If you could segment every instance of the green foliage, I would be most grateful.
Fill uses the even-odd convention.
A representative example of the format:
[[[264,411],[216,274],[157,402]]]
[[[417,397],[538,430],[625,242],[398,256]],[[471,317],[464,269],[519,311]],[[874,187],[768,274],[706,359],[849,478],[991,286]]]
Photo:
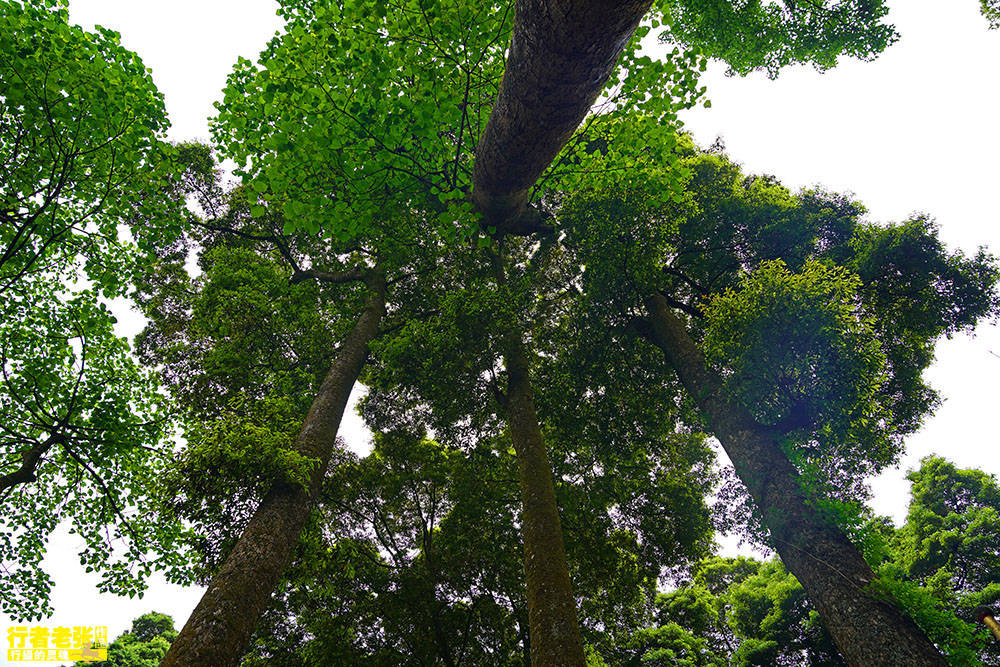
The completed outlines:
[[[921,462],[921,467],[907,475],[913,484],[907,522],[897,536],[897,544],[902,556],[901,564],[911,577],[925,578],[943,569],[964,574],[952,584],[964,593],[979,590],[1000,581],[997,574],[1000,569],[1000,487],[995,478],[978,470],[962,470],[940,457],[928,457]]]
[[[384,211],[412,205],[441,218],[442,227],[454,231],[455,212],[447,210],[459,198],[458,183],[467,179],[472,148],[485,121],[502,67],[512,16],[504,7],[461,2],[433,8],[412,1],[390,10],[385,4],[371,7],[361,2],[285,2],[280,10],[288,29],[273,40],[256,64],[241,59],[231,76],[212,131],[224,156],[234,159],[266,205],[283,213],[290,230],[321,231],[344,241],[383,229]]]
[[[893,529],[887,519],[867,518],[868,525],[858,530],[863,513],[828,507],[834,519],[853,522],[857,530],[848,533],[857,541],[864,535],[879,547],[864,550],[876,573],[872,594],[903,609],[956,665],[996,665],[1000,654],[990,635],[971,618],[971,610],[981,604],[996,604],[1000,599],[1000,585],[995,564],[1000,528],[996,510],[1000,488],[994,478],[980,471],[959,469],[941,457],[928,457],[909,476],[912,482],[910,510],[903,528]],[[661,625],[676,623],[695,636],[707,640],[719,655],[728,656],[728,665],[840,665],[844,663],[798,583],[777,560],[761,563],[750,559],[715,559],[699,562],[689,582],[675,590],[658,596],[656,622]]]
[[[974,642],[974,631],[970,624],[963,621],[957,617],[952,609],[943,608],[941,603],[928,588],[903,578],[903,570],[892,563],[888,563],[877,569],[877,577],[873,584],[873,594],[882,597],[886,602],[900,605],[941,650],[952,665],[972,665],[981,664],[972,646]]]
[[[255,507],[273,484],[306,485],[316,461],[294,451],[294,440],[301,426],[302,416],[291,400],[268,397],[254,402],[241,397],[231,400],[229,408],[209,420],[190,422],[184,433],[187,445],[177,456],[173,465],[162,476],[159,509],[167,517],[182,519],[191,525],[202,562],[197,575],[203,580],[208,577],[234,542]]]
[[[675,623],[668,623],[654,628],[645,628],[636,633],[622,648],[625,653],[634,653],[630,660],[617,664],[657,667],[669,667],[675,665],[686,667],[722,667],[727,664],[721,657],[714,654],[708,647],[708,642]]]
[[[821,649],[815,617],[805,611],[801,590],[780,567],[743,562],[705,565],[694,588],[653,606],[657,583],[709,552],[710,517],[704,499],[715,480],[710,453],[686,398],[628,332],[642,295],[660,289],[692,317],[695,335],[762,421],[796,434],[797,464],[823,483],[825,474],[876,470],[894,459],[897,427],[884,408],[910,405],[908,427],[930,406],[918,377],[933,341],[994,311],[995,268],[984,252],[967,262],[936,246],[932,227],[914,228],[912,248],[858,222],[862,208],[845,198],[812,191],[794,195],[770,177],[746,177],[723,156],[701,154],[675,132],[676,112],[699,101],[698,75],[709,57],[722,57],[738,73],[807,61],[826,69],[842,54],[871,58],[895,39],[880,2],[794,3],[661,2],[650,20],[680,46],[658,62],[637,53],[645,25],[628,45],[600,110],[589,117],[530,195],[565,228],[566,238],[491,241],[481,236],[468,199],[472,161],[501,80],[513,14],[507,4],[286,0],[279,10],[287,24],[254,63],[241,58],[231,74],[212,129],[220,154],[235,161],[244,184],[226,193],[209,149],[189,144],[170,152],[175,179],[117,199],[93,225],[116,240],[120,205],[179,199],[194,193],[205,215],[175,212],[190,228],[182,235],[136,231],[147,257],[138,300],[153,322],[139,341],[143,361],[160,367],[176,402],[187,446],[171,470],[144,464],[141,474],[161,479],[167,516],[189,520],[199,533],[200,577],[210,576],[267,487],[301,483],[314,462],[292,452],[295,433],[341,335],[358,311],[362,289],[300,280],[311,272],[380,265],[391,275],[390,324],[374,349],[364,416],[382,432],[364,460],[336,450],[317,512],[259,637],[249,664],[398,664],[404,661],[519,663],[527,646],[514,459],[503,425],[502,337],[513,328],[523,333],[557,489],[584,629],[594,663],[724,665],[722,633],[736,627],[744,639],[734,653],[744,665]],[[132,166],[158,165],[159,97],[132,99],[97,86],[96,120],[126,108],[136,117]],[[121,294],[131,255],[71,250],[31,261],[57,269],[79,264],[104,295]],[[56,41],[82,36],[125,57],[108,30],[99,38],[63,28],[66,14],[4,2],[4,53],[31,54],[18,41],[27,20],[55,23]],[[880,279],[898,246],[911,263],[892,302],[881,299]],[[110,76],[107,58],[87,57],[111,90],[127,84],[149,93],[147,72]],[[64,361],[63,376],[41,379],[47,388],[73,381],[75,347],[68,339],[43,353]],[[108,404],[140,418],[152,400],[137,394]],[[85,178],[60,211],[83,210],[93,196]],[[87,109],[59,87],[40,106]],[[3,214],[41,220],[44,196]],[[940,298],[906,303],[907,288],[923,281]],[[152,636],[134,658],[149,661],[168,639]],[[904,314],[891,331],[872,322],[895,309]],[[189,277],[184,263],[195,248],[201,275]],[[3,123],[20,116],[21,102],[2,111]],[[84,175],[111,173],[96,157]],[[140,216],[153,221],[164,212],[152,207]],[[431,426],[437,440],[417,436]]]
[[[151,612],[134,619],[130,630],[120,635],[109,645],[107,659],[103,661],[76,662],[76,667],[157,667],[178,633],[174,628],[173,619],[168,615],[156,612]]]
[[[206,247],[198,258],[203,273],[192,279],[181,266],[186,257],[167,254],[156,265],[141,302],[152,321],[138,339],[139,354],[150,363],[162,365],[162,373],[178,403],[176,416],[187,444],[169,471],[161,477],[159,509],[167,518],[188,520],[198,535],[194,543],[202,560],[195,574],[201,579],[209,577],[231,546],[262,497],[273,483],[304,484],[315,462],[294,452],[294,442],[316,388],[327,371],[333,349],[332,339],[340,326],[338,308],[351,309],[353,299],[336,304],[323,303],[322,290],[313,282],[290,284],[291,271],[284,262],[258,247],[225,237],[205,236]]]
[[[797,274],[792,272],[779,260],[763,263],[736,288],[715,297],[704,307],[707,333],[703,347],[708,360],[722,368],[728,389],[744,403],[763,425],[788,425],[784,430],[803,430],[810,435],[797,441],[798,452],[806,461],[817,456],[842,456],[855,475],[861,470],[875,471],[893,462],[899,449],[879,442],[879,433],[892,418],[878,402],[879,390],[885,379],[885,359],[869,318],[856,316],[856,296],[861,281],[843,269],[808,260]]]
[[[455,2],[433,7],[420,0],[408,0],[391,6],[351,0],[343,3],[316,1],[284,1],[279,12],[287,21],[287,29],[271,41],[256,63],[241,58],[234,69],[213,125],[213,135],[223,155],[234,160],[260,200],[254,214],[270,210],[283,214],[288,231],[320,232],[341,240],[394,235],[385,224],[386,211],[409,207],[420,210],[442,239],[449,243],[470,240],[478,231],[467,195],[471,188],[471,166],[480,134],[491,112],[503,70],[513,17],[510,5]],[[673,50],[662,62],[638,54],[638,36],[627,46],[619,73],[610,80],[601,113],[593,115],[541,179],[533,198],[590,184],[620,181],[643,167],[670,172],[668,157],[678,110],[693,105],[703,91],[696,86],[702,59],[696,51]],[[623,159],[633,165],[630,170],[619,169]]]
[[[176,541],[182,530],[177,524],[149,520],[154,481],[169,464],[165,402],[154,375],[131,359],[128,343],[114,333],[115,321],[104,301],[129,294],[140,256],[125,227],[151,237],[169,238],[180,221],[181,204],[166,187],[174,171],[173,152],[161,141],[167,125],[162,100],[139,57],[121,47],[117,33],[100,28],[91,33],[69,24],[64,2],[0,2],[0,236],[0,351],[4,376],[0,380],[0,564],[8,574],[0,580],[0,609],[17,618],[39,617],[51,611],[47,600],[52,581],[40,568],[49,534],[64,519],[82,539],[81,564],[100,575],[100,590],[132,595],[141,594],[145,577],[153,570],[184,565],[186,560]]]
[[[661,41],[695,46],[710,57],[722,59],[733,73],[747,74],[755,70],[764,70],[772,79],[786,65],[809,62],[821,71],[834,67],[840,55],[872,60],[899,37],[893,27],[882,22],[889,10],[883,0],[826,0],[812,1],[782,0],[778,2],[739,2],[731,0],[661,0],[655,4],[663,10],[662,21],[667,30],[661,34]]]
[[[677,589],[658,595],[654,624],[636,631],[607,656],[610,664],[672,664],[669,660],[688,661],[679,664],[760,666],[783,665],[820,665],[839,666],[844,664],[815,612],[811,610],[802,588],[778,561],[762,562],[745,558],[708,558],[693,567],[693,577]]]
[[[997,560],[1000,549],[1000,485],[994,477],[974,469],[961,469],[941,457],[931,456],[922,460],[919,468],[910,472],[908,476],[912,483],[911,498],[906,524],[891,537],[891,559],[880,571],[880,583],[895,593],[899,588],[905,605],[919,624],[938,634],[956,657],[952,661],[960,665],[971,649],[984,664],[995,664],[1000,658],[1000,650],[982,627],[977,625],[971,615],[971,610],[980,605],[995,605],[1000,599],[1000,570]],[[956,624],[956,613],[963,622]]]
[[[870,225],[858,227],[849,245],[849,255],[841,261],[862,279],[861,300],[866,312],[870,314],[891,370],[883,392],[902,433],[916,430],[922,416],[936,406],[936,394],[922,382],[920,374],[933,360],[933,345],[940,337],[971,329],[979,321],[996,318],[999,304],[996,286],[1000,274],[995,258],[980,248],[973,257],[967,257],[960,251],[947,251],[938,237],[936,225],[926,217],[918,216],[899,224],[881,227]]]
[[[412,435],[398,432],[376,435],[372,454],[360,460],[344,453],[330,470],[321,501],[321,522],[303,544],[283,595],[268,616],[268,630],[261,632],[251,664],[393,664],[421,658],[428,661],[463,658],[474,663],[521,664],[527,633],[527,611],[523,589],[516,462],[503,439],[485,439],[465,451]],[[574,566],[575,588],[586,602],[580,607],[586,636],[598,652],[647,618],[655,582],[666,554],[646,544],[672,540],[667,531],[671,521],[656,500],[650,499],[660,523],[636,522],[630,515],[637,498],[611,513],[608,504],[619,498],[607,490],[617,474],[595,478],[580,478],[561,484],[558,490],[570,559]],[[670,545],[674,558],[683,559],[685,546]],[[632,473],[635,487],[649,469]]]
[[[937,340],[997,314],[996,259],[981,250],[971,257],[943,248],[932,222],[919,216],[898,225],[878,226],[862,221],[864,207],[846,197],[811,189],[794,195],[769,176],[746,176],[716,148],[700,153],[688,142],[677,141],[678,164],[687,171],[686,198],[679,203],[645,196],[658,185],[654,174],[643,174],[628,186],[580,192],[567,199],[560,211],[560,222],[583,273],[580,280],[595,321],[589,324],[587,336],[619,345],[625,336],[599,333],[606,325],[632,331],[643,313],[642,298],[655,290],[687,316],[690,333],[726,380],[727,389],[763,423],[782,435],[789,455],[809,485],[808,493],[837,524],[867,541],[866,516],[853,510],[866,495],[862,479],[897,460],[905,433],[912,432],[935,405],[935,394],[921,379]],[[757,525],[754,508],[746,506],[741,485],[734,479],[722,489],[727,524]],[[696,429],[702,425],[687,396],[676,400],[682,419]]]
[[[67,519],[85,545],[79,556],[84,567],[101,575],[100,589],[133,595],[143,592],[143,579],[153,570],[185,562],[182,553],[174,553],[180,529],[176,524],[149,520],[155,482],[169,465],[169,450],[152,448],[166,438],[163,401],[149,372],[131,359],[127,342],[112,333],[113,317],[91,292],[80,292],[67,301],[23,303],[17,318],[0,323],[0,343],[4,352],[4,377],[0,389],[0,443],[14,451],[38,448],[42,451],[31,480],[4,488],[0,508],[0,557],[9,575],[0,580],[4,613],[25,619],[48,611],[49,578],[40,568],[46,540],[59,521]],[[149,552],[160,553],[162,560],[150,560]]]
[[[68,23],[67,9],[60,3],[4,2],[0,3],[0,125],[0,288],[5,295],[56,271],[66,280],[85,275],[108,297],[124,290],[123,258],[116,227],[140,212],[147,218],[163,212],[165,200],[155,197],[158,171],[168,166],[161,137],[167,126],[163,102],[146,68],[135,54],[121,47],[117,33],[99,27],[92,34]]]
[[[304,411],[311,400],[310,392],[326,372],[332,350],[329,312],[320,302],[320,292],[314,283],[289,284],[290,271],[281,260],[249,247],[221,245],[204,251],[201,256],[202,275],[192,280],[183,272],[175,273],[179,286],[173,290],[172,304],[150,302],[146,310],[156,323],[136,340],[141,355],[165,365],[164,376],[185,405],[207,419],[228,408],[231,401],[242,396],[258,400],[272,395],[293,398]]]

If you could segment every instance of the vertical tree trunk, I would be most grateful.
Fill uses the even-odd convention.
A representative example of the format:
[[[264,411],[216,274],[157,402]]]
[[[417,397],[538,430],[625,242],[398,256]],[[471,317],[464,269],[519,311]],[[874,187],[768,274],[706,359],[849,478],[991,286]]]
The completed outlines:
[[[929,639],[908,616],[895,607],[873,598],[867,590],[875,576],[857,549],[840,529],[826,521],[807,501],[801,489],[798,472],[779,447],[775,434],[759,424],[747,410],[723,397],[720,379],[707,368],[705,361],[681,320],[672,312],[663,296],[655,293],[646,299],[648,315],[646,336],[660,348],[714,431],[760,510],[777,551],[786,567],[800,582],[848,664],[859,666],[907,667],[944,666],[947,662]]]
[[[556,156],[587,114],[615,68],[618,59],[642,18],[652,4],[652,0],[516,0],[515,17],[507,61],[498,96],[478,146],[473,175],[473,200],[488,224],[495,225],[502,231],[514,224],[524,209],[530,188]]]
[[[518,460],[522,508],[521,517],[524,546],[524,565],[526,575],[531,664],[535,667],[578,667],[586,664],[569,574],[551,470],[536,412],[530,382],[528,361],[521,338],[515,330],[507,330],[504,342],[504,361],[507,373],[506,407],[508,424]]]
[[[320,461],[311,472],[308,491],[298,485],[275,485],[268,492],[196,608],[161,663],[161,667],[224,667],[238,665],[281,576],[291,559],[294,547],[314,505],[330,458],[349,395],[367,358],[369,344],[375,337],[385,309],[385,280],[380,274],[368,279],[370,294],[364,310],[342,345],[312,404],[296,442],[296,451]]]

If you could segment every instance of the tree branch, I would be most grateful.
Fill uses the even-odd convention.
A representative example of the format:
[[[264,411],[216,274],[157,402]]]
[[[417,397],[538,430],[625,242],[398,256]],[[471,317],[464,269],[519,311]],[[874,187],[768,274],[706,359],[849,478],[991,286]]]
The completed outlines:
[[[0,494],[17,485],[30,482],[36,479],[35,471],[43,455],[52,447],[58,444],[65,444],[66,438],[60,432],[49,436],[46,440],[39,442],[21,453],[22,465],[16,470],[0,477]]]
[[[359,267],[355,267],[346,271],[334,272],[327,272],[313,269],[301,270],[296,270],[288,281],[293,284],[299,283],[312,279],[322,282],[326,282],[336,284],[341,284],[356,281],[364,281],[365,277],[364,272]]]

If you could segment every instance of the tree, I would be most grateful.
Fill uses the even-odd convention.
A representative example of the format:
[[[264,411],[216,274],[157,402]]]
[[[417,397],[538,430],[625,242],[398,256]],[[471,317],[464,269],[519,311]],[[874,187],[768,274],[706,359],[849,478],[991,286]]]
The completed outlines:
[[[106,301],[127,294],[138,263],[137,246],[123,229],[143,227],[145,237],[167,236],[181,219],[179,202],[169,196],[164,184],[174,168],[163,134],[167,126],[161,97],[138,56],[122,48],[115,33],[100,28],[92,34],[69,24],[64,3],[1,2],[0,7],[0,216],[0,519],[5,537],[0,542],[0,563],[8,575],[0,579],[0,609],[20,619],[50,613],[47,597],[52,582],[40,568],[48,535],[65,518],[85,541],[80,563],[101,574],[101,589],[134,595],[143,591],[143,580],[152,570],[184,563],[183,551],[177,549],[180,525],[145,521],[156,476],[166,467],[169,456],[164,401],[153,375],[130,358],[128,342],[117,335]]]
[[[940,647],[945,645],[952,665],[997,664],[997,647],[988,634],[976,626],[971,611],[980,603],[994,604],[998,597],[997,584],[987,561],[997,552],[992,546],[998,532],[995,511],[996,480],[978,470],[961,470],[941,457],[930,456],[908,475],[912,482],[910,510],[904,525],[895,530],[887,519],[870,519],[869,553],[880,580]],[[725,664],[750,665],[840,665],[844,662],[797,581],[775,560],[710,558],[699,562],[681,587],[658,596],[655,624],[637,630],[622,650],[649,661],[652,651],[671,648],[678,637],[687,637],[686,644],[699,643]]]
[[[1000,532],[997,507],[1000,500],[1000,488],[995,477],[974,469],[961,469],[940,456],[928,456],[907,477],[912,482],[910,503],[905,525],[888,537],[889,560],[885,567],[888,575],[907,583],[913,596],[920,604],[919,611],[955,642],[966,642],[967,660],[979,660],[986,665],[1000,664],[1000,651],[985,630],[977,626],[971,610],[980,605],[995,605],[1000,598],[1000,583],[996,562]]]
[[[147,311],[161,325],[142,341],[144,352],[168,363],[167,376],[179,397],[196,443],[183,466],[223,461],[238,475],[253,471],[255,484],[238,483],[223,474],[205,483],[209,491],[238,488],[237,496],[226,501],[229,506],[249,498],[257,508],[245,508],[236,527],[239,538],[222,550],[223,561],[206,566],[214,575],[201,604],[165,659],[165,665],[176,659],[221,664],[238,660],[243,650],[223,638],[229,633],[245,643],[250,637],[306,523],[336,441],[336,434],[349,396],[385,313],[387,284],[384,266],[357,240],[349,259],[353,267],[337,258],[344,246],[288,242],[270,219],[256,219],[243,191],[221,200],[210,159],[201,181],[209,211],[219,213],[195,226],[194,239],[209,246],[201,257],[206,274],[194,281],[183,271],[184,249],[193,239],[182,239],[179,247],[161,247],[143,302],[160,312]],[[306,310],[318,302],[315,287],[297,285],[309,279],[337,286],[364,285],[350,294],[361,299],[343,299],[334,320],[341,330],[340,344],[331,358],[324,313]],[[283,418],[266,451],[258,448],[262,431],[249,421],[253,411],[266,410]],[[190,147],[190,163],[206,166],[202,148]],[[277,364],[269,376],[252,377],[250,369]],[[226,614],[202,617],[212,605],[226,608]],[[270,341],[251,338],[257,328],[275,336]],[[275,349],[268,344],[283,337],[292,339],[286,347]],[[317,263],[329,259],[324,265],[339,271],[319,271]],[[303,337],[291,328],[299,324],[307,326]],[[222,452],[211,448],[220,441],[225,444]],[[300,268],[303,258],[313,264],[307,269]],[[236,310],[219,310],[222,305],[237,306]],[[205,502],[205,494],[190,502]],[[200,293],[191,285],[205,285]],[[159,341],[171,347],[158,349]],[[245,329],[235,324],[245,319]]]
[[[379,15],[359,14],[359,7],[336,8],[291,3],[283,10],[290,23],[288,34],[275,40],[262,57],[267,67],[259,71],[247,62],[239,64],[217,125],[217,141],[227,155],[253,157],[254,190],[287,220],[288,229],[321,230],[344,242],[361,233],[372,239],[391,193],[390,208],[415,207],[418,217],[432,214],[446,240],[475,233],[467,203],[453,204],[460,193],[474,143],[473,126],[479,129],[492,101],[490,77],[500,72],[509,24],[500,13],[495,21],[473,21],[480,8],[449,8],[453,19],[428,22],[424,8],[416,4],[402,12]],[[523,379],[515,381],[515,414],[526,418],[517,429],[531,443],[522,450],[533,458],[524,483],[541,484],[537,490],[526,490],[543,521],[525,547],[532,553],[537,538],[546,557],[531,557],[531,587],[556,585],[560,595],[537,597],[538,605],[555,605],[542,615],[558,635],[577,632],[563,555],[551,487],[538,464],[543,453],[530,406],[530,390]],[[458,123],[454,134],[437,132],[444,118],[431,90],[425,95],[394,95],[393,90],[408,90],[414,81],[428,81],[435,72],[434,86],[448,86],[457,78],[465,102],[459,110],[443,110]],[[377,75],[361,87],[344,78],[357,67],[357,56],[378,61]],[[329,48],[345,31],[353,28],[371,47],[340,51]],[[442,36],[434,31],[456,31],[464,51],[439,53]],[[539,652],[561,651],[561,641],[538,640],[534,645]],[[400,108],[410,104],[416,123],[400,124]],[[397,48],[386,52],[380,29],[394,35]],[[386,120],[386,134],[374,135],[369,128],[375,119]],[[322,78],[308,63],[310,55],[322,54]],[[419,46],[428,32],[437,47],[428,51]],[[286,115],[275,125],[269,120],[279,108]],[[181,652],[188,634],[183,629],[175,651]],[[576,662],[583,662],[582,646],[576,642]],[[295,120],[305,108],[311,111],[303,123]],[[250,212],[263,215],[265,206],[256,203]],[[305,79],[313,82],[309,89],[299,86]],[[317,159],[326,161],[319,171],[314,166]],[[259,90],[249,98],[239,91]],[[554,632],[537,630],[552,639]],[[248,626],[241,641],[250,638]],[[467,67],[453,67],[456,59]],[[515,344],[511,359],[518,357]]]
[[[157,285],[161,298],[145,302],[155,306],[154,322],[140,346],[149,362],[165,363],[166,376],[176,385],[176,393],[193,412],[187,450],[178,468],[169,475],[166,493],[182,519],[191,520],[205,538],[208,577],[238,536],[271,479],[296,474],[298,460],[287,457],[311,391],[325,351],[322,340],[331,335],[326,318],[344,309],[342,304],[323,298],[314,282],[289,284],[290,270],[263,244],[213,232],[201,257],[202,274],[192,281],[162,267],[157,276],[175,275],[184,283],[173,288]],[[603,591],[619,580],[624,589],[592,594],[588,616],[599,614],[604,627],[618,621],[627,598],[641,607],[645,587],[659,577],[663,563],[680,564],[687,554],[706,549],[709,524],[702,500],[713,477],[705,473],[711,455],[695,437],[657,443],[649,454],[634,454],[628,462],[629,475],[613,474],[619,465],[605,453],[600,461],[606,473],[582,487],[563,484],[571,508],[602,502],[583,516],[578,509],[570,514],[579,534],[572,542],[584,591]],[[322,663],[364,653],[344,648],[333,632],[344,621],[332,622],[324,611],[354,605],[368,585],[356,580],[345,583],[345,601],[330,598],[329,587],[315,573],[325,567],[338,568],[354,553],[351,569],[373,573],[372,591],[382,591],[373,609],[366,604],[344,613],[351,617],[374,619],[359,637],[393,646],[401,640],[398,628],[402,617],[420,629],[429,617],[425,612],[427,578],[419,561],[411,563],[407,554],[420,551],[421,541],[399,549],[400,590],[410,590],[412,595],[397,603],[379,567],[372,571],[369,559],[387,543],[362,544],[380,524],[372,517],[369,530],[348,530],[378,502],[398,507],[399,490],[366,492],[375,496],[367,502],[320,499],[320,510],[329,517],[323,535],[338,535],[346,544],[326,557],[328,537],[320,541],[316,557],[297,556],[296,592],[287,594],[308,625],[307,633],[321,638],[307,650]],[[468,545],[464,538],[458,552],[436,555],[437,568],[462,581],[482,600],[476,614],[490,613],[492,621],[473,621],[473,637],[490,637],[491,626],[527,648],[527,611],[490,601],[480,582],[496,568],[494,553],[502,544],[512,556],[519,547],[515,531],[516,486],[510,487],[509,474],[490,468],[487,477],[503,474],[501,509],[457,496],[452,502],[463,502],[474,515],[450,534],[463,535],[481,532],[486,521],[505,520],[496,531],[508,541],[496,544],[485,538]],[[409,359],[401,374],[408,377],[417,361],[433,366],[443,359],[423,356],[422,335],[447,323],[447,336],[473,334],[465,319],[450,324],[434,303],[424,303],[409,291],[407,308],[430,312],[383,336],[376,349],[380,365],[406,352]],[[366,473],[350,468],[330,471],[335,480],[366,480],[373,485],[414,483],[416,452],[396,445],[391,459],[397,467],[410,466],[409,477],[375,468]],[[629,559],[616,555],[631,548],[627,533],[617,534],[608,512],[631,494],[630,521],[641,527],[641,569],[633,573]],[[659,420],[660,411],[649,412],[650,403],[638,400],[644,389],[623,387],[612,396],[636,397],[629,410],[640,410],[646,438],[665,438],[671,430]],[[586,442],[601,443],[574,433],[581,427],[565,414],[558,439],[560,457],[572,457]],[[504,586],[489,591],[500,600],[524,599],[517,571],[506,564]],[[386,413],[374,405],[367,411],[371,424],[387,423],[411,414],[406,406],[390,398]],[[455,378],[439,370],[423,375],[438,386],[440,401],[453,400]],[[594,463],[557,463],[562,474],[590,481]],[[481,475],[462,467],[460,490],[477,498]],[[467,626],[465,607],[456,603],[443,630]],[[278,636],[298,637],[303,630],[288,626],[289,613],[277,611]],[[493,443],[484,448],[504,452],[500,461],[513,462],[500,431],[489,430]],[[432,655],[451,655],[464,643],[460,632],[443,647],[431,645]],[[419,632],[403,637],[410,651],[434,635]],[[443,293],[425,272],[418,285],[432,296]],[[461,292],[443,310],[450,315],[456,306],[476,304]],[[401,527],[391,539],[407,545],[414,534]],[[604,413],[626,423],[620,404],[606,407]],[[447,349],[454,344],[441,332],[433,345]],[[404,280],[393,285],[394,292],[413,289],[417,284]],[[462,271],[438,278],[443,285],[465,277]],[[479,569],[466,574],[460,563],[483,562]],[[456,510],[447,513],[440,491],[441,517],[451,517]],[[326,482],[330,493],[353,495]],[[380,644],[365,643],[364,648],[372,655]],[[698,473],[686,473],[685,465],[698,465]],[[366,383],[381,387],[375,376],[368,375]],[[480,403],[472,419],[483,420]],[[452,354],[449,364],[460,364],[462,358]],[[517,627],[507,630],[514,618],[521,618]],[[629,589],[636,578],[647,583]],[[667,531],[667,516],[677,524]],[[454,347],[463,357],[471,350]],[[417,507],[433,503],[417,499]],[[479,403],[475,395],[468,396],[473,405]],[[616,571],[619,557],[625,569]],[[397,352],[382,351],[385,344]]]
[[[994,0],[980,0],[982,15],[988,20],[990,29],[997,29],[1000,25],[1000,5]]]
[[[82,661],[76,663],[77,667],[85,666],[100,667],[157,667],[177,634],[171,616],[156,612],[151,612],[134,619],[130,630],[118,636],[108,647],[107,660],[101,661]]]
[[[443,216],[445,238],[475,234],[463,193],[469,157],[477,156],[472,192],[492,234],[536,228],[537,224],[515,224],[527,202],[526,190],[559,151],[615,69],[613,63],[647,7],[643,3],[613,8],[596,3],[585,12],[573,12],[576,22],[560,24],[557,2],[517,5],[512,54],[495,106],[492,94],[501,67],[508,26],[505,13],[496,12],[499,22],[485,21],[480,7],[450,7],[449,20],[419,3],[359,15],[358,8],[289,3],[282,10],[290,22],[287,35],[276,39],[262,57],[262,69],[242,61],[234,74],[217,125],[217,140],[225,153],[248,165],[255,191],[282,210],[290,228],[322,229],[342,239],[365,227],[387,192],[412,206],[429,193]],[[526,356],[516,331],[506,336],[511,425],[524,460],[529,590],[541,591],[555,585],[556,595],[538,595],[534,647],[543,661],[562,660],[565,642],[553,640],[556,635],[574,634],[573,606],[557,528],[558,517],[528,382]],[[656,128],[679,108],[691,103],[695,77],[684,64],[699,61],[692,53],[665,64],[634,57],[636,41],[630,43],[624,63],[638,65],[614,81],[624,92],[612,97],[613,111],[598,117],[597,130],[610,128],[623,115],[642,108],[649,140],[670,135]],[[579,40],[579,50],[594,55],[572,70],[574,83],[565,90],[551,84],[563,59],[542,58],[532,50],[550,28]],[[497,170],[504,160],[524,162],[532,155],[524,183],[500,184]],[[868,54],[885,46],[884,27],[860,32],[854,44],[868,44]],[[359,86],[344,79],[362,62],[372,63],[372,77]],[[518,117],[543,119],[536,134],[512,138],[526,129]],[[481,145],[471,130],[493,108]],[[880,14],[865,7],[858,25],[877,24]],[[413,94],[415,85],[433,76],[435,92]],[[330,50],[348,32],[354,36],[351,51]],[[436,102],[450,90],[462,103],[455,108]],[[586,153],[579,149],[567,163],[575,172]],[[677,94],[672,100],[664,95],[663,81],[669,81]],[[408,114],[414,121],[403,127],[398,120]],[[786,24],[802,19],[793,9]],[[384,129],[379,135],[370,131],[376,121]],[[583,662],[579,648],[574,656],[569,662]],[[626,145],[626,153],[646,147]],[[551,115],[557,106],[568,112]],[[502,262],[494,276],[504,275]]]
[[[708,154],[691,162],[693,207],[655,200],[650,185],[637,180],[614,195],[600,190],[565,208],[565,224],[583,251],[585,289],[604,302],[600,312],[643,335],[663,352],[710,430],[718,436],[755,505],[771,545],[802,584],[843,654],[856,663],[942,664],[940,656],[910,618],[868,593],[876,576],[836,521],[848,519],[839,503],[858,497],[853,479],[859,469],[878,470],[898,456],[901,434],[909,432],[931,402],[916,370],[928,364],[934,339],[996,312],[996,266],[982,250],[974,259],[944,252],[926,221],[917,220],[881,231],[857,223],[857,206],[817,193],[805,193],[797,200],[769,179],[744,179],[722,159]],[[613,287],[625,272],[625,289]]]
[[[262,664],[295,664],[440,662],[444,664],[528,664],[528,626],[517,521],[519,502],[514,456],[504,438],[485,440],[466,451],[403,433],[378,435],[371,455],[359,461],[350,456],[331,471],[321,504],[322,528],[306,541],[288,575],[288,581],[258,634],[252,657]],[[610,475],[563,485],[557,491],[568,524],[577,528],[567,548],[579,594],[587,602],[580,607],[584,638],[593,647],[645,620],[663,558],[675,555],[677,561],[702,552],[705,542],[677,547],[654,530],[633,532],[627,521],[608,512]],[[660,509],[661,527],[673,523],[680,528],[693,522],[689,516]],[[683,473],[679,470],[658,475],[665,479]],[[676,487],[660,484],[664,497]],[[565,469],[568,463],[555,458],[556,469]]]
[[[811,609],[803,589],[776,559],[763,562],[746,558],[711,558],[700,562],[694,569],[690,580],[674,591],[660,595],[657,600],[656,625],[636,631],[631,647],[637,660],[650,661],[657,651],[671,650],[676,637],[687,637],[686,643],[701,646],[703,664],[740,665],[846,665],[820,621],[817,613]]]

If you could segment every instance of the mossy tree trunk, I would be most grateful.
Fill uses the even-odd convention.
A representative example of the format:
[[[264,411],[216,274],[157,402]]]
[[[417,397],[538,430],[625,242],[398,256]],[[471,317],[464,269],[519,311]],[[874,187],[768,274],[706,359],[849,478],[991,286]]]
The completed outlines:
[[[530,380],[528,359],[522,338],[518,331],[511,329],[506,332],[504,340],[504,360],[507,376],[505,408],[508,425],[518,462],[522,506],[521,515],[529,624],[531,664],[535,666],[563,666],[572,667],[585,665],[585,656],[570,579],[551,469],[535,407]]]
[[[300,485],[278,484],[269,490],[192,614],[161,663],[161,667],[225,667],[238,665],[285,569],[288,565],[301,532],[316,501],[349,397],[366,360],[370,343],[375,337],[385,310],[386,289],[384,276],[374,271],[367,275],[369,297],[363,311],[341,346],[312,404],[295,444],[299,454],[319,460],[311,473],[307,489]]]
[[[877,665],[888,667],[943,667],[947,661],[911,618],[894,606],[873,597],[870,588],[874,574],[852,541],[807,502],[797,471],[779,446],[776,433],[759,424],[745,408],[725,398],[720,379],[709,368],[682,321],[673,313],[664,297],[657,293],[646,297],[647,317],[644,328],[645,337],[660,348],[715,433],[760,511],[774,547],[789,571],[799,580],[848,664],[862,667]]]

